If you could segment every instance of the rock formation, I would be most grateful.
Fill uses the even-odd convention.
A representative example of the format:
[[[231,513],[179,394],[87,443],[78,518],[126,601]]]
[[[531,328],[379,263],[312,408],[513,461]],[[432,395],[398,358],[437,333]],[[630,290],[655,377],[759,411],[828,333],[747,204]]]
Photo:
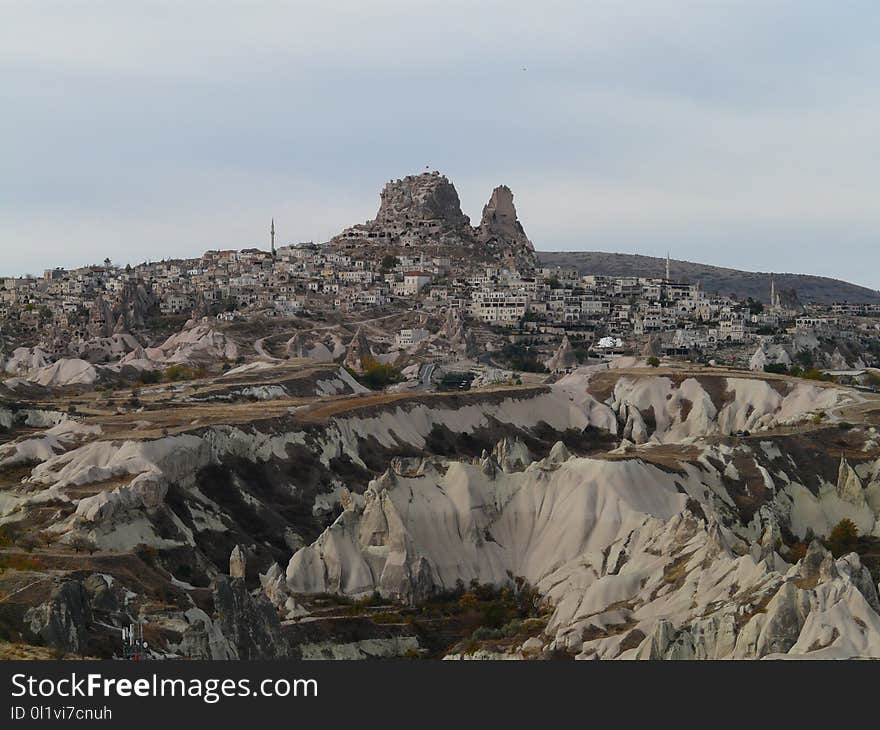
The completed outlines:
[[[236,545],[230,556],[229,565],[229,575],[233,578],[244,578],[246,573],[246,552],[242,545]]]
[[[443,256],[452,259],[454,266],[461,266],[461,262],[476,260],[522,270],[530,270],[536,263],[534,249],[517,217],[512,193],[507,186],[496,187],[484,209],[480,225],[472,228],[469,217],[462,212],[459,198],[454,186],[446,177],[435,171],[388,182],[382,192],[380,207],[375,219],[350,227],[330,241],[331,245],[340,245],[350,252],[352,243],[370,255],[411,253],[421,251],[431,256]]]
[[[558,372],[564,372],[573,369],[577,364],[577,359],[575,351],[567,335],[563,339],[559,347],[554,354],[547,360],[545,364],[547,368],[551,373]]]
[[[343,364],[346,367],[357,372],[363,372],[364,359],[372,354],[371,349],[365,334],[363,328],[359,327],[348,346]]]
[[[85,647],[92,617],[88,596],[82,584],[74,580],[65,580],[52,590],[50,597],[44,603],[28,610],[25,619],[30,633],[35,636],[45,645],[74,653],[81,653]]]
[[[436,172],[410,176],[387,183],[380,196],[381,204],[375,220],[379,224],[394,227],[403,224],[403,228],[408,228],[407,223],[435,221],[450,229],[463,229],[469,225],[469,219],[461,210],[459,197],[455,188],[446,177]]]
[[[536,262],[533,245],[526,235],[517,215],[513,200],[513,194],[508,186],[504,185],[495,188],[488,202],[483,209],[481,222],[476,231],[478,241],[503,260],[518,268],[533,268]]]
[[[317,362],[331,362],[334,358],[334,353],[327,345],[319,339],[315,339],[309,336],[306,332],[298,331],[290,338],[286,344],[287,353],[292,358],[305,358]]]
[[[462,358],[474,357],[478,351],[476,340],[471,329],[466,326],[465,322],[458,309],[450,309],[440,333],[446,337],[453,352]]]
[[[642,355],[646,357],[657,357],[661,356],[663,351],[662,344],[662,337],[658,334],[650,334],[646,339],[644,346],[642,350]]]
[[[215,580],[213,588],[214,607],[218,615],[217,627],[235,651],[235,658],[248,660],[286,657],[290,650],[283,635],[278,613],[263,593],[250,595],[243,579],[219,575]]]
[[[0,505],[3,518],[21,515],[18,525],[34,525],[57,545],[51,550],[66,550],[86,538],[101,552],[102,565],[61,576],[49,573],[34,589],[14,628],[28,639],[71,652],[105,652],[118,643],[118,627],[139,616],[153,624],[157,657],[272,658],[295,655],[348,656],[341,643],[359,641],[362,622],[346,636],[343,620],[322,624],[322,608],[305,621],[293,621],[316,604],[308,595],[326,593],[358,598],[379,595],[418,606],[436,594],[473,581],[512,591],[524,580],[548,607],[546,630],[511,649],[584,658],[752,658],[808,655],[817,658],[880,657],[880,601],[870,556],[850,554],[835,559],[813,537],[826,538],[843,517],[853,521],[862,536],[880,536],[880,459],[876,456],[876,429],[865,421],[846,431],[847,459],[820,452],[826,429],[799,430],[793,438],[775,427],[809,422],[820,409],[832,425],[842,409],[860,403],[851,391],[805,380],[748,378],[702,373],[678,376],[579,369],[552,384],[509,392],[474,392],[439,401],[421,397],[339,411],[324,421],[303,423],[294,414],[263,420],[258,425],[204,424],[173,436],[102,434],[100,426],[75,420],[75,415],[26,408],[0,410],[0,422],[7,428],[29,427],[0,445],[0,469],[26,467],[20,486],[9,486]],[[151,561],[156,569],[132,571],[131,560]],[[251,578],[259,577],[249,591],[245,576],[244,545]],[[104,554],[126,556],[119,569]],[[154,595],[162,588],[163,604],[158,612]],[[750,429],[751,439],[729,435]]]

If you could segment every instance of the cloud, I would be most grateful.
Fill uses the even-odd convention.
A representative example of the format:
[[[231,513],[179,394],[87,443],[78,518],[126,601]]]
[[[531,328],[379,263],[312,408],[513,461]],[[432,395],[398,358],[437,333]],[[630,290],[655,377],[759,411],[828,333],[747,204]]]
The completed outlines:
[[[261,243],[267,218],[273,214],[293,240],[320,240],[374,213],[384,181],[429,167],[446,172],[457,186],[467,213],[476,218],[493,185],[511,184],[528,234],[542,249],[640,250],[747,268],[791,269],[845,276],[877,287],[880,277],[867,266],[880,225],[873,194],[880,114],[873,79],[880,52],[872,34],[880,12],[868,2],[681,0],[674,2],[408,2],[394,0],[317,2],[118,2],[91,0],[34,3],[16,0],[0,30],[0,85],[7,100],[0,122],[5,157],[0,182],[0,274],[105,258],[134,260]]]

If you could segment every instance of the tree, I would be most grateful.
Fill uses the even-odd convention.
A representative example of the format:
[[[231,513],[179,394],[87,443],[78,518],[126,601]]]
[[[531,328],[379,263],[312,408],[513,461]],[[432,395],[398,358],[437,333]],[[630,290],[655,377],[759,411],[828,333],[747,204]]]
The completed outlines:
[[[398,258],[392,254],[387,254],[381,259],[380,267],[383,272],[388,272],[392,270],[398,266],[400,262]]]
[[[360,382],[364,385],[374,390],[381,389],[387,386],[398,382],[402,379],[400,371],[391,365],[378,362],[373,356],[368,355],[364,357],[362,362],[363,372],[359,377]]]
[[[651,367],[657,368],[660,364],[660,361],[658,357],[654,356],[650,356],[647,360],[647,364]]]
[[[139,377],[140,382],[145,385],[158,383],[161,379],[161,375],[158,371],[154,370],[143,370]]]
[[[843,518],[835,526],[829,535],[828,542],[828,546],[834,556],[839,557],[844,554],[851,551],[855,547],[858,537],[858,530],[854,522],[847,518]]]
[[[812,352],[808,350],[801,350],[795,354],[794,359],[799,364],[806,370],[813,368],[814,364],[814,357]]]
[[[32,534],[26,534],[19,538],[17,542],[18,546],[29,553],[41,545],[41,541],[38,535]]]
[[[96,542],[90,538],[84,535],[76,535],[70,540],[69,544],[77,553],[84,552],[93,553],[97,548]]]

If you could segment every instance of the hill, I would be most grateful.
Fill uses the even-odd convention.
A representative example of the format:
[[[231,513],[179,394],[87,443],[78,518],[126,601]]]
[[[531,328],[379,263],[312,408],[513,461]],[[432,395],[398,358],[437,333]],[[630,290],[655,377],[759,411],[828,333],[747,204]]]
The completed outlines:
[[[666,259],[641,255],[600,252],[558,252],[536,251],[541,266],[574,266],[583,274],[622,276],[664,277]],[[671,260],[671,275],[673,279],[701,283],[706,291],[728,295],[732,293],[741,298],[751,297],[765,303],[769,301],[771,272],[751,272],[685,261]],[[801,302],[829,303],[846,301],[857,303],[880,302],[880,291],[875,290],[832,278],[803,274],[773,273],[778,291],[795,289]]]

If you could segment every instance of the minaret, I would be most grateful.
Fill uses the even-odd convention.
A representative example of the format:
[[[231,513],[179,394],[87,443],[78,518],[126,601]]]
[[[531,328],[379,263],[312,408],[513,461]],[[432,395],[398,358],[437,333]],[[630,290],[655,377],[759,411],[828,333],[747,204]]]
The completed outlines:
[[[670,258],[669,251],[667,251],[666,262],[665,277],[667,281],[671,281],[670,271],[671,267],[670,266]]]
[[[771,278],[770,301],[770,307],[775,309],[776,305],[775,277],[771,273]]]
[[[271,253],[274,259],[276,253],[275,246],[275,236],[274,217],[271,221],[270,231]]]

